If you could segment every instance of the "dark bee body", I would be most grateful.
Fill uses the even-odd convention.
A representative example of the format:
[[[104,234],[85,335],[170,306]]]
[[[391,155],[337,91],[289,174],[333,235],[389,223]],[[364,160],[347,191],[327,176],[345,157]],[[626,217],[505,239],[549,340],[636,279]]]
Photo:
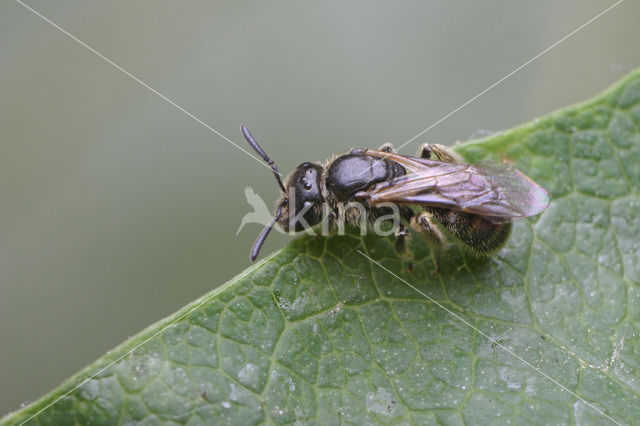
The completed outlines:
[[[337,157],[329,166],[326,173],[325,180],[327,189],[335,200],[342,202],[350,201],[357,192],[365,191],[375,184],[395,178],[406,174],[404,167],[390,161],[384,160],[380,160],[372,156],[368,155],[362,150],[354,150],[349,153]]]
[[[331,219],[341,218],[346,223],[357,226],[370,225],[380,218],[393,215],[393,210],[386,206],[371,206],[364,204],[352,204],[357,201],[356,194],[369,190],[377,184],[388,181],[406,174],[405,168],[391,161],[381,160],[367,154],[366,150],[356,149],[339,156],[328,163],[324,177],[326,189],[326,203],[330,210]],[[406,206],[400,206],[398,211],[403,218],[409,220],[413,214],[412,210]],[[363,211],[359,206],[365,206],[367,211]],[[404,252],[404,247],[399,247],[399,252]]]
[[[517,170],[504,167],[465,164],[455,152],[441,145],[423,145],[417,157],[402,156],[394,153],[390,145],[383,146],[380,150],[354,149],[329,161],[324,165],[306,162],[297,167],[287,178],[286,185],[282,183],[277,168],[253,138],[243,125],[243,134],[254,149],[272,168],[283,194],[277,202],[273,219],[261,232],[251,251],[251,260],[255,259],[262,244],[276,222],[285,230],[303,231],[321,223],[331,225],[341,221],[356,225],[379,220],[392,220],[396,228],[396,249],[401,253],[405,251],[408,232],[405,224],[424,235],[437,250],[448,244],[447,232],[478,254],[487,254],[499,249],[509,237],[513,220],[541,213],[550,204],[546,191]]]
[[[365,151],[357,149],[347,154],[341,155],[331,162],[326,173],[325,180],[327,188],[332,199],[345,203],[357,199],[353,196],[361,191],[365,191],[377,184],[406,174],[406,169],[394,162],[367,155]],[[490,253],[498,249],[505,243],[509,236],[512,228],[512,222],[494,223],[481,216],[445,208],[429,207],[423,209],[430,213],[445,229],[462,242],[479,253]],[[369,210],[368,220],[372,221],[385,214],[389,214],[388,209],[378,208],[378,212]],[[354,224],[358,223],[361,218],[356,213],[346,216],[347,221]],[[404,209],[402,216],[410,221],[414,212]]]

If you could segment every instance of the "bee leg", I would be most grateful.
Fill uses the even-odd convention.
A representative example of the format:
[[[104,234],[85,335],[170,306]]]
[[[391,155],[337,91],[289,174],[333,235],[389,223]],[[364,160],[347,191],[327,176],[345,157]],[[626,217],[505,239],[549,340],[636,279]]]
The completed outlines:
[[[430,144],[426,143],[421,146],[418,152],[418,154],[421,158],[432,159],[434,154],[440,161],[459,164],[464,163],[464,161],[460,155],[450,148],[446,146],[438,144]]]
[[[407,240],[409,236],[408,229],[404,225],[400,224],[395,234],[396,238],[395,246],[396,254],[403,255],[407,254]]]
[[[426,211],[424,211],[411,218],[411,227],[425,235],[429,240],[432,243],[438,248],[445,247],[448,241],[444,233],[435,222],[431,213]]]
[[[439,275],[440,269],[440,263],[439,259],[441,250],[447,245],[448,241],[446,236],[434,220],[432,214],[426,211],[424,211],[412,217],[410,223],[413,228],[427,237],[434,251],[436,259],[435,261],[436,265],[435,273]]]
[[[331,233],[334,229],[335,228],[338,215],[334,210],[330,210],[325,216],[323,224],[322,229],[327,231],[327,233]]]
[[[396,232],[397,237],[395,247],[397,253],[411,259],[413,258],[413,253],[409,247],[408,241],[410,241],[411,237],[409,230],[404,223],[410,224],[412,219],[415,215],[415,212],[409,207],[405,205],[400,205],[399,208],[400,217],[404,222],[399,223]],[[409,269],[413,270],[412,262],[409,262]]]
[[[395,150],[392,144],[390,143],[385,143],[379,148],[379,152],[380,151],[391,153],[395,152]]]

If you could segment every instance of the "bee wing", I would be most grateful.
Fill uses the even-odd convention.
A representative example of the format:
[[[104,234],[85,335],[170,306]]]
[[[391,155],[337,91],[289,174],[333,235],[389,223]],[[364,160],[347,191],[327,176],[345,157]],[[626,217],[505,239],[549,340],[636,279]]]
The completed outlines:
[[[549,203],[549,199],[545,190],[522,173],[516,169],[494,165],[462,164],[450,163],[386,153],[380,151],[366,152],[380,158],[387,158],[405,167],[408,174],[377,185],[362,195],[371,205],[387,202],[411,204],[421,204],[427,206],[448,208],[486,216],[493,222],[503,222],[535,215],[545,210]]]
[[[391,153],[383,151],[371,150],[367,149],[364,152],[368,155],[382,159],[388,159],[401,165],[410,173],[422,170],[427,167],[436,163],[442,163],[437,161],[415,157],[399,155],[400,154]],[[453,163],[445,163],[449,165]]]

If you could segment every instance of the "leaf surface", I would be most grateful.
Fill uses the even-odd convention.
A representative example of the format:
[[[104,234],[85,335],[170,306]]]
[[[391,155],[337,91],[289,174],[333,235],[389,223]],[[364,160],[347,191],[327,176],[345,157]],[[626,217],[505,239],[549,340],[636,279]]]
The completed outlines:
[[[443,255],[441,274],[433,275],[434,263],[425,240],[413,235],[414,267],[395,255],[392,239],[374,236],[301,237],[216,290],[130,339],[36,402],[2,419],[2,424],[104,424],[125,423],[227,424],[282,423],[401,423],[491,424],[532,422],[549,424],[637,422],[640,415],[640,74],[638,70],[595,99],[488,138],[456,147],[470,161],[507,161],[549,190],[553,202],[542,216],[516,222],[509,243],[495,256],[482,260],[453,247]]]

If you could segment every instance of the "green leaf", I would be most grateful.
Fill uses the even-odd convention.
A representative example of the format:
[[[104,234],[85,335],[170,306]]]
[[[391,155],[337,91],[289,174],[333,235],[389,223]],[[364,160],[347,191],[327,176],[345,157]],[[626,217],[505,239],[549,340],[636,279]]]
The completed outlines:
[[[444,254],[440,275],[433,275],[434,261],[423,239],[414,235],[415,268],[395,256],[392,239],[372,236],[301,237],[225,285],[133,337],[35,403],[3,419],[2,423],[54,424],[173,423],[208,424],[216,422],[247,424],[262,422],[289,423],[511,423],[636,423],[640,417],[640,79],[638,70],[599,97],[499,135],[457,147],[468,160],[509,161],[551,192],[552,204],[540,217],[516,222],[508,245],[491,259],[474,258],[454,246]],[[400,280],[359,253],[358,249],[398,276]]]

